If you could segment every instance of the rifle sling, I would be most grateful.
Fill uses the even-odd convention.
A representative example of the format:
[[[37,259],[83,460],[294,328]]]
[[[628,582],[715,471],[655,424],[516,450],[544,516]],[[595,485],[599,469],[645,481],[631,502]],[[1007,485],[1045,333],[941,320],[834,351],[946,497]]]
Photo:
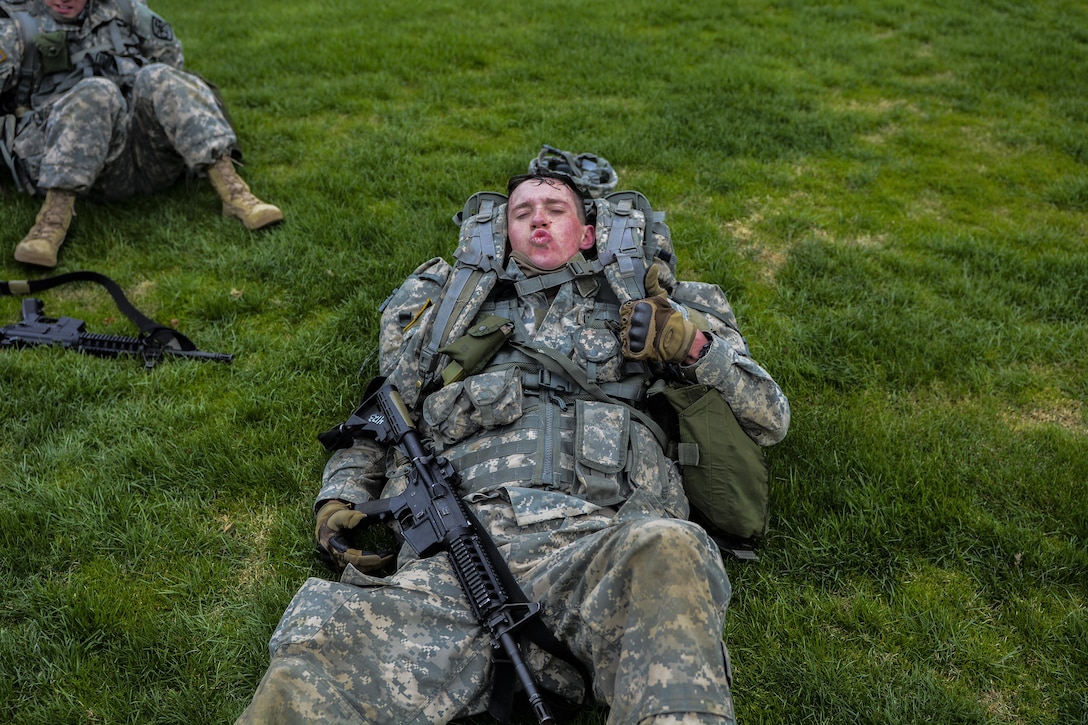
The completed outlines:
[[[92,282],[103,286],[113,299],[119,310],[138,327],[144,336],[165,345],[175,342],[180,349],[186,351],[196,351],[196,345],[180,332],[155,322],[143,314],[129,301],[118,283],[103,274],[91,271],[74,271],[35,280],[22,280],[0,281],[0,295],[25,295],[47,290],[66,283],[78,281]]]

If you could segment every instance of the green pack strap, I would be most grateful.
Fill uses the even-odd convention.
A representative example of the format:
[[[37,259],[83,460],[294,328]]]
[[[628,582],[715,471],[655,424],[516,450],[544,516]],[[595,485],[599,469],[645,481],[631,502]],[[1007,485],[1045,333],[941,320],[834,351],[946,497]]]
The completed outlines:
[[[581,254],[577,254],[574,258],[558,270],[519,280],[514,286],[519,295],[532,294],[556,287],[568,281],[585,279],[593,277],[602,271],[603,267],[597,260],[586,260]]]
[[[612,218],[605,249],[599,251],[600,262],[605,266],[614,262],[618,270],[617,280],[623,285],[630,300],[645,297],[644,282],[647,266],[644,258],[641,244],[636,242],[635,236],[638,229],[631,214],[634,207],[631,198],[621,198],[612,211]]]
[[[642,212],[645,225],[642,244],[645,250],[642,255],[644,259],[660,258],[667,263],[671,271],[675,274],[675,257],[670,248],[663,248],[657,244],[654,235],[659,235],[667,240],[671,239],[671,233],[665,221],[666,217],[665,212],[654,210],[649,201],[641,192],[630,190],[608,194],[606,199],[612,206],[628,205]]]
[[[458,266],[455,271],[453,280],[443,296],[432,323],[430,340],[420,353],[420,376],[426,381],[434,371],[439,353],[444,341],[450,336],[457,312],[461,311],[484,276],[484,272],[478,269]]]
[[[461,213],[453,218],[462,220],[458,223],[462,225],[471,218],[477,224],[472,234],[458,249],[455,255],[459,263],[485,271],[498,270],[504,256],[505,249],[500,249],[499,241],[502,236],[496,228],[495,221],[501,207],[506,201],[506,196],[494,192],[478,192],[469,199]]]

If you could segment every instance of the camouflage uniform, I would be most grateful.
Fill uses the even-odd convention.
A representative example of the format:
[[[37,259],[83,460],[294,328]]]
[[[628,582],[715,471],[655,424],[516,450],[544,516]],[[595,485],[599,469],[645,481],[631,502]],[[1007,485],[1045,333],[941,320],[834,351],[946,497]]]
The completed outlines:
[[[669,725],[734,723],[728,659],[721,637],[731,590],[720,554],[701,528],[685,520],[688,510],[677,467],[627,404],[604,402],[555,384],[505,346],[483,371],[433,391],[421,386],[420,353],[452,271],[450,265],[436,258],[417,269],[383,308],[380,348],[382,373],[397,385],[421,429],[462,474],[462,494],[491,535],[528,597],[543,604],[545,622],[593,672],[592,701],[609,706],[609,723]],[[442,723],[486,708],[492,653],[443,555],[420,560],[405,548],[395,574],[381,579],[348,567],[338,583],[312,577],[297,593],[271,638],[271,664],[240,723]],[[525,278],[515,264],[511,263],[471,290],[487,302],[467,304],[481,315],[497,310],[517,323],[514,338],[549,347],[583,368],[602,386],[619,382],[628,370],[614,328],[592,322],[615,313],[615,299],[602,294],[603,278],[565,282],[547,292],[511,296],[509,284]],[[750,358],[743,338],[729,325],[712,318],[712,345],[703,357],[677,374],[722,390],[748,433],[766,446],[782,439],[788,426],[790,407],[774,380]],[[316,506],[332,499],[360,502],[399,491],[408,469],[399,453],[359,439],[329,459]],[[570,666],[534,648],[527,657],[538,683],[577,700],[581,682]]]
[[[186,169],[202,169],[234,148],[237,139],[209,86],[196,76],[183,70],[183,51],[170,26],[146,6],[145,0],[131,0],[135,18],[128,18],[117,0],[90,0],[81,20],[68,25],[55,20],[40,1],[26,2],[21,6],[36,18],[39,33],[66,32],[71,70],[37,74],[29,91],[28,106],[16,110],[13,154],[19,161],[21,179],[31,188],[68,190],[105,200],[116,200],[160,190],[173,184]],[[14,19],[0,20],[0,85],[9,97],[17,92],[21,65],[28,60],[28,47]]]

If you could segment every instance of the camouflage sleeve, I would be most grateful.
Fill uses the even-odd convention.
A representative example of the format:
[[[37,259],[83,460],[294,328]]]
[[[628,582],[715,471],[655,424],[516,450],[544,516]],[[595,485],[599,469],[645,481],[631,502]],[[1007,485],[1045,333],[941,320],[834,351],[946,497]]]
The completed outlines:
[[[21,35],[17,26],[13,20],[0,15],[0,91],[7,92],[16,86],[23,49]]]
[[[413,382],[418,379],[418,355],[421,332],[449,276],[450,266],[443,258],[433,258],[418,267],[383,303],[379,344],[380,372],[396,385],[409,408],[413,407],[416,397]],[[353,446],[333,452],[326,465],[314,510],[327,500],[335,498],[355,503],[360,503],[379,497],[386,482],[387,448],[368,439],[357,439]]]
[[[437,256],[419,266],[383,304],[379,348],[381,374],[397,387],[407,407],[414,412],[419,402],[417,389],[420,382],[420,352],[436,307],[441,298],[442,291],[450,276],[451,264]]]
[[[788,431],[790,419],[790,407],[785,394],[767,372],[747,354],[747,350],[739,334],[731,339],[713,335],[711,348],[703,358],[693,365],[685,374],[694,377],[695,382],[713,387],[720,391],[743,428],[754,441],[763,446],[770,446],[782,440]]]
[[[181,42],[176,37],[170,24],[147,6],[145,0],[139,0],[135,5],[136,27],[136,34],[141,40],[141,53],[151,61],[164,63],[181,70],[185,64]]]
[[[315,512],[326,500],[339,499],[354,503],[362,503],[379,497],[386,481],[386,448],[371,439],[357,439],[352,446],[335,451],[330,457],[324,470],[321,489],[315,502]]]
[[[790,420],[790,407],[785,394],[767,371],[751,358],[746,340],[740,332],[733,312],[724,294],[717,285],[687,282],[678,282],[672,294],[681,304],[694,310],[691,316],[699,321],[698,327],[711,334],[711,347],[703,357],[693,365],[681,368],[682,375],[688,380],[712,387],[720,391],[741,425],[751,438],[760,445],[769,446],[781,441],[787,433]]]

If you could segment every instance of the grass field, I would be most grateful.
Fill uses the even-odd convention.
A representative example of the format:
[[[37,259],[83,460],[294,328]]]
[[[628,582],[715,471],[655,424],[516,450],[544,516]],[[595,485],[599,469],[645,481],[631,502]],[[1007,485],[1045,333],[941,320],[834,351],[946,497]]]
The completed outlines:
[[[110,207],[82,203],[57,271],[92,269],[116,278],[146,315],[175,325],[204,350],[232,352],[232,366],[169,359],[148,372],[137,360],[90,358],[50,348],[0,353],[0,720],[12,723],[224,723],[241,713],[267,664],[266,642],[290,597],[307,576],[330,576],[314,555],[310,507],[326,457],[315,436],[350,412],[372,372],[379,304],[417,263],[455,249],[453,215],[477,189],[499,189],[546,144],[603,155],[669,219],[684,277],[717,283],[728,293],[754,353],[790,396],[794,423],[787,439],[772,450],[773,519],[758,563],[728,563],[735,594],[725,633],[736,670],[734,694],[741,724],[1088,723],[1088,5],[1068,0],[682,2],[420,2],[152,0],[185,43],[188,66],[220,84],[238,127],[253,190],[285,209],[286,225],[257,235],[220,216],[216,195],[204,181]],[[136,334],[100,288],[80,284],[42,293],[47,315],[83,318],[92,332]],[[44,276],[10,258],[39,205],[0,183],[1,279]],[[0,324],[18,320],[20,300],[0,297]]]

